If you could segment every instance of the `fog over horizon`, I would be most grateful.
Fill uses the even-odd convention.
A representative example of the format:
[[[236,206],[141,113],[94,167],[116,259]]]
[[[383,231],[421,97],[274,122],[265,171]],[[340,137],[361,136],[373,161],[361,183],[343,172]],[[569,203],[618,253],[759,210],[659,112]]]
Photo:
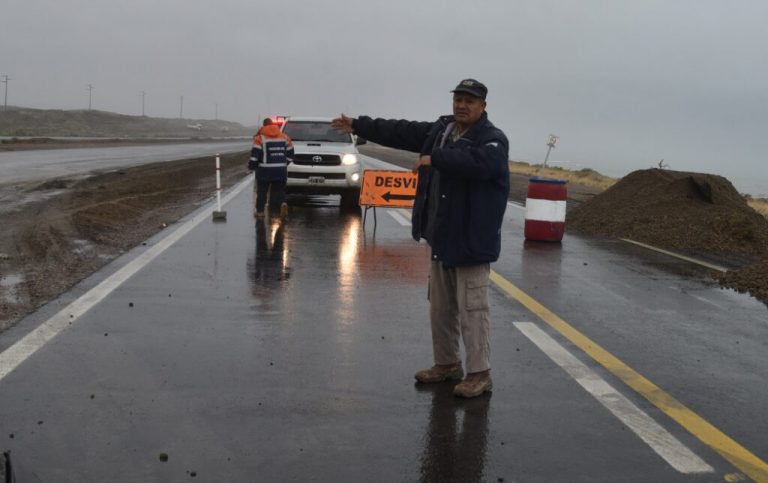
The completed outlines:
[[[451,111],[451,90],[462,78],[473,77],[488,85],[488,117],[509,136],[511,159],[537,163],[543,161],[550,132],[561,136],[549,162],[572,169],[591,168],[612,176],[658,165],[660,158],[673,170],[715,173],[728,177],[740,191],[768,197],[768,178],[764,164],[768,120],[767,3],[756,1],[562,1],[408,2],[401,0],[358,2],[343,0],[276,2],[225,0],[214,3],[166,1],[6,0],[0,9],[0,74],[8,74],[8,105],[47,109],[87,109],[89,84],[93,85],[92,109],[141,115],[141,91],[146,91],[145,114],[156,117],[178,117],[182,95],[184,119],[225,119],[255,126],[264,115],[336,116],[340,113],[430,121]]]

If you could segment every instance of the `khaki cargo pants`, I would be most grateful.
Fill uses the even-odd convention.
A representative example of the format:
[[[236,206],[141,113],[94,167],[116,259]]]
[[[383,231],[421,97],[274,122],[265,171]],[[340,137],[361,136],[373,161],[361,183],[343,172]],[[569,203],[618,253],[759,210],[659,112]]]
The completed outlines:
[[[460,336],[463,340],[466,356],[465,368],[467,373],[481,372],[490,369],[490,321],[488,295],[490,268],[489,263],[451,268],[443,268],[442,263],[437,261],[431,261],[428,294],[432,334],[434,359],[434,364],[453,364],[461,361],[459,342]]]

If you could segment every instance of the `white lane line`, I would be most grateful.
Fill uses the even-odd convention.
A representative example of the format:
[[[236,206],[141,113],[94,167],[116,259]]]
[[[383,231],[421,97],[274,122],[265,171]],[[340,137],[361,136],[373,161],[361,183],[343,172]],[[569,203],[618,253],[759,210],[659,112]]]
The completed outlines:
[[[390,209],[386,211],[401,225],[404,226],[409,226],[411,225],[410,221],[403,216],[399,211],[399,210]]]
[[[666,250],[650,245],[625,238],[619,238],[623,241],[654,251],[686,261],[692,263],[717,271],[724,273],[728,271],[727,268],[682,255]]]
[[[724,311],[727,310],[725,307],[717,303],[707,299],[703,297],[688,293],[687,295],[688,295],[704,303],[706,303]],[[674,288],[678,291],[680,289]]]
[[[713,301],[701,296],[699,296],[681,289],[680,287],[674,286],[667,286],[667,288],[671,290],[691,297],[699,301],[713,306],[721,310],[728,310],[726,307]]]
[[[530,322],[514,322],[515,326],[557,364],[570,375],[584,388],[676,470],[685,474],[714,472],[714,469],[630,401],[574,356],[535,324]]]
[[[203,221],[211,218],[215,203],[210,203],[210,208],[207,208],[193,218],[184,223],[171,233],[84,294],[15,343],[0,354],[0,382],[33,354],[102,300],[108,295]],[[253,177],[249,176],[233,188],[222,200],[222,204],[226,204],[248,186],[253,183]]]

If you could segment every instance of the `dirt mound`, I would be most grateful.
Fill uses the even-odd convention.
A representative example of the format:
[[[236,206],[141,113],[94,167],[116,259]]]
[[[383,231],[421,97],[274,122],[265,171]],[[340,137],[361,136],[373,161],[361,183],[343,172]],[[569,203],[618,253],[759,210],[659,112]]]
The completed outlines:
[[[766,303],[768,303],[768,257],[759,262],[740,270],[729,272],[724,275],[720,278],[720,282],[723,286],[735,289],[740,292],[747,292]]]
[[[742,291],[747,291],[768,302],[768,281],[758,267],[766,267],[768,256],[768,220],[751,208],[728,180],[716,175],[656,169],[649,169],[632,172],[610,188],[570,212],[566,224],[567,231],[590,235],[632,239],[659,247],[690,253],[705,254],[732,260],[734,254],[752,262],[764,261],[721,278],[721,284]]]
[[[727,179],[715,175],[655,169],[634,171],[613,186],[571,212],[567,221],[567,230],[584,234],[628,238],[666,248],[698,251],[725,255],[733,253],[768,257],[768,221],[752,209]]]

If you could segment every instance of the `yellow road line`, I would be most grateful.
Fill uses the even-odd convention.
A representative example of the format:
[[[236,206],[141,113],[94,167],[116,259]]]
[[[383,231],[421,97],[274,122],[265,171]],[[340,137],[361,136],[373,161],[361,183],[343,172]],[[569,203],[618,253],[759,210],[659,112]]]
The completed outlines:
[[[512,298],[516,300],[621,380],[640,394],[692,434],[717,452],[742,472],[758,482],[768,482],[768,464],[689,409],[677,400],[593,341],[500,275],[496,271],[491,271],[491,280]]]
[[[717,271],[724,273],[728,271],[727,268],[682,255],[650,245],[646,244],[626,238],[620,238],[620,240],[648,249],[674,257],[679,259],[705,267]]]

